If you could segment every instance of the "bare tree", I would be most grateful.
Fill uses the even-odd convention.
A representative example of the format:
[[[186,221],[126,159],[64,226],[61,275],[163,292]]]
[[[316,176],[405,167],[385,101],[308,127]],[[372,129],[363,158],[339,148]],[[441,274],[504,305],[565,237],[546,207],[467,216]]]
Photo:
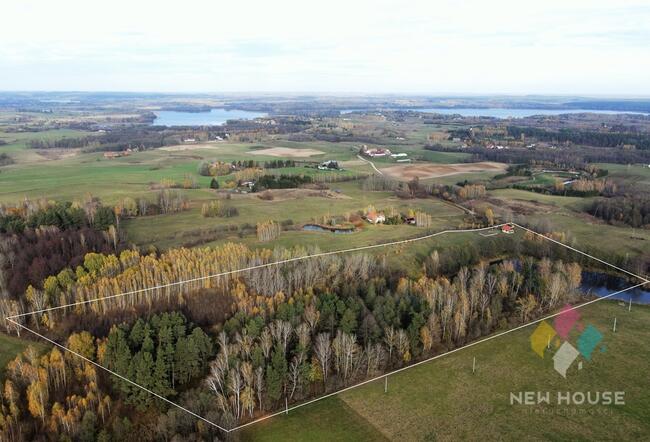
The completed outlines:
[[[323,375],[323,381],[326,386],[332,351],[330,337],[329,333],[321,333],[316,336],[314,349],[314,353],[319,361]]]
[[[384,340],[388,348],[388,362],[390,363],[392,359],[392,353],[397,344],[397,336],[394,328],[392,326],[385,329]]]
[[[268,327],[265,327],[262,332],[260,338],[260,342],[261,346],[265,359],[267,359],[270,357],[270,353],[273,343],[271,332],[270,332]]]
[[[320,312],[310,303],[304,310],[303,316],[310,329],[310,332],[313,333],[318,322],[320,317]]]
[[[292,399],[296,390],[300,385],[302,380],[301,373],[302,365],[304,356],[304,352],[299,352],[293,359],[290,365],[289,370],[290,379],[291,385],[291,390],[290,394],[289,399]]]

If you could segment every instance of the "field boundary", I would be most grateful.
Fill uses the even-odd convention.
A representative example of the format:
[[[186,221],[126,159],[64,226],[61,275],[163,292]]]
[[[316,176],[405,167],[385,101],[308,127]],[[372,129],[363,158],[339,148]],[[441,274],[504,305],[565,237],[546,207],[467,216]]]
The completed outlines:
[[[460,233],[479,233],[500,228],[507,224],[513,225],[526,231],[613,268],[635,278],[640,279],[640,283],[595,299],[582,303],[572,308],[578,309],[650,283],[648,279],[600,259],[582,251],[515,223],[502,223],[497,225],[483,228],[446,230],[408,239],[327,252],[321,252],[223,272],[132,291],[117,294],[105,297],[91,299],[14,315],[4,318],[9,322],[60,348],[140,389],[226,433],[232,432],[289,412],[296,409],[387,377],[474,346],[560,315],[561,311],[496,334],[483,338],[465,345],[409,365],[318,397],[310,400],[261,417],[246,423],[227,429],[152,391],[49,338],[17,321],[21,317],[29,316],[114,298],[157,290],[162,288],[180,285],[198,281],[236,274],[269,267],[320,257],[354,252],[409,243],[428,239],[445,234]]]

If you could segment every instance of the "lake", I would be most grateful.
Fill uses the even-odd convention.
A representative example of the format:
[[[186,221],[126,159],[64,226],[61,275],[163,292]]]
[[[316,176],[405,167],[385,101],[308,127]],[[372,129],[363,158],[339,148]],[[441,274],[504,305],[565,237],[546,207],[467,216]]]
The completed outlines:
[[[410,110],[420,112],[435,113],[447,115],[458,114],[465,117],[477,117],[482,116],[500,118],[519,118],[528,117],[534,115],[555,115],[575,113],[615,114],[626,113],[640,115],[648,115],[640,112],[623,112],[600,110],[570,109],[555,110],[545,109],[504,108],[432,108],[410,109],[386,108],[382,109],[372,108],[366,109],[351,109],[341,111],[341,114],[363,111],[361,112],[384,110],[388,111],[403,110]]]
[[[170,111],[158,111],[154,112],[156,117],[152,125],[161,126],[202,126],[223,125],[227,120],[246,119],[252,119],[266,116],[266,113],[238,110],[233,110],[221,108],[216,108],[206,112],[192,112]]]

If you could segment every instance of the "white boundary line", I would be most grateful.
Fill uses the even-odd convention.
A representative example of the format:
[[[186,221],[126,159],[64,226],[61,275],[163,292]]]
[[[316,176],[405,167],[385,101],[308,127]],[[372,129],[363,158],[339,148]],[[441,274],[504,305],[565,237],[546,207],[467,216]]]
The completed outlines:
[[[414,242],[423,240],[449,233],[466,233],[483,231],[498,228],[507,223],[503,223],[498,225],[484,228],[472,229],[466,229],[446,230],[414,238],[346,249],[312,254],[261,264],[239,269],[218,273],[151,287],[121,293],[99,298],[95,298],[62,305],[10,316],[6,319],[13,319],[25,316],[33,315],[95,302],[159,289],[194,282],[241,273],[249,271],[313,258],[359,251]]]
[[[335,251],[317,253],[248,267],[224,272],[122,293],[100,298],[96,298],[63,305],[10,316],[5,319],[60,348],[71,353],[89,363],[137,387],[207,423],[227,433],[246,427],[341,393],[440,358],[459,351],[502,336],[559,315],[561,311],[479,340],[446,352],[361,382],[356,384],[293,406],[232,428],[227,429],[148,389],[70,349],[59,343],[13,320],[22,317],[113,298],[209,279],[217,277],[230,275],[307,259],[370,249],[414,242],[427,239],[448,233],[464,233],[477,232],[500,228],[508,222],[484,228],[470,229],[446,230],[414,238]],[[564,247],[600,262],[639,279],[643,282],[592,300],[573,307],[577,309],[650,283],[650,280],[621,268],[567,245],[515,223],[509,223]]]
[[[293,406],[285,410],[279,411],[270,415],[264,416],[253,421],[235,427],[231,431],[237,430],[242,428],[282,414],[286,414],[290,411],[326,398],[361,386],[409,369],[432,361],[459,351],[502,336],[509,333],[516,331],[562,314],[565,311],[558,312],[533,321],[479,340],[421,361],[409,365],[364,381],[359,383],[311,400],[307,402]],[[572,306],[573,309],[578,309],[590,304],[600,301],[624,292],[647,284],[644,282],[619,291],[586,302],[577,306]]]
[[[562,246],[573,251],[600,262],[627,274],[635,277],[642,280],[646,283],[650,282],[647,278],[641,276],[614,265],[584,252],[574,248],[561,242],[546,236],[527,228],[514,223],[513,224],[522,229],[532,233],[545,239]]]
[[[104,370],[109,373],[116,376],[125,381],[153,395],[169,404],[170,404],[188,413],[197,418],[226,432],[232,431],[224,428],[191,411],[176,403],[169,400],[153,391],[152,391],[109,369],[86,357],[39,333],[17,322],[10,318],[5,319],[41,338],[62,349],[71,353],[89,363]]]

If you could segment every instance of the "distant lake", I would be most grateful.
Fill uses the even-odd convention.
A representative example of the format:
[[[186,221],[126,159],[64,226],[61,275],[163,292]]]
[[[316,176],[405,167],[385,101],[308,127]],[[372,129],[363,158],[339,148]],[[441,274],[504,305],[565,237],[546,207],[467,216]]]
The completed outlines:
[[[601,110],[571,109],[552,110],[546,109],[503,108],[429,108],[411,109],[385,108],[381,109],[375,108],[370,108],[366,109],[352,109],[340,111],[343,114],[359,111],[400,110],[410,110],[420,112],[435,113],[447,115],[457,114],[467,117],[480,117],[478,116],[501,118],[519,118],[528,117],[534,115],[554,115],[578,113],[613,114],[627,113],[629,114],[648,115],[640,112],[625,112]]]
[[[152,125],[161,126],[199,126],[220,125],[225,124],[227,120],[246,119],[252,119],[266,116],[266,113],[238,110],[232,110],[221,108],[216,108],[206,112],[192,112],[170,111],[158,111],[154,112],[156,117]]]

